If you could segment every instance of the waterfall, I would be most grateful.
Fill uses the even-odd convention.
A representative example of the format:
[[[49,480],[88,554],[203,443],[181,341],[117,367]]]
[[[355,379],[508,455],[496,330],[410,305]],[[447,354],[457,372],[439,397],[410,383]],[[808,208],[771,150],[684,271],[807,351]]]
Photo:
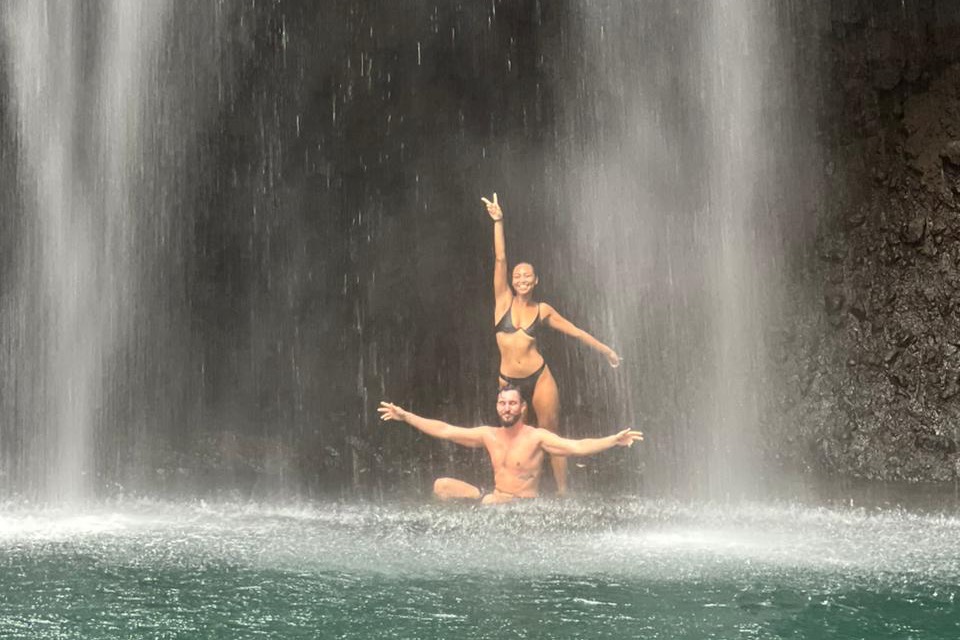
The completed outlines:
[[[2,5],[0,169],[9,186],[1,192],[0,283],[0,491],[66,501],[126,491],[163,494],[245,486],[322,492],[417,485],[430,443],[403,440],[385,457],[390,441],[370,420],[377,396],[409,401],[453,420],[484,420],[497,367],[488,326],[489,275],[464,257],[489,255],[487,231],[464,207],[480,193],[499,188],[510,209],[510,257],[542,264],[543,297],[626,358],[617,372],[565,339],[547,357],[560,382],[565,434],[590,437],[623,423],[649,432],[644,481],[714,493],[756,483],[753,459],[767,391],[765,332],[778,315],[783,213],[799,212],[789,173],[798,162],[789,141],[804,135],[791,87],[782,9],[732,0],[711,4],[664,0],[472,5],[464,8],[423,3],[381,10],[339,3],[171,2],[15,0]],[[596,464],[584,473],[620,481],[616,464]]]
[[[765,83],[762,38],[772,28],[770,17],[750,3],[739,0],[724,0],[710,4],[704,24],[704,67],[706,72],[708,133],[704,146],[709,158],[706,237],[700,238],[704,246],[705,268],[711,301],[712,362],[713,378],[704,396],[711,455],[707,457],[709,487],[719,487],[721,492],[744,492],[756,478],[755,442],[758,435],[765,354],[764,320],[769,299],[763,295],[763,287],[775,274],[764,273],[764,246],[756,231],[764,202],[758,199],[764,191],[761,150],[765,140],[761,98]]]
[[[583,50],[575,76],[562,75],[565,134],[559,178],[565,182],[571,209],[569,222],[581,266],[579,298],[598,309],[605,326],[601,331],[626,358],[611,402],[623,405],[619,418],[649,431],[650,483],[713,497],[761,493],[760,455],[765,404],[771,385],[767,364],[766,335],[780,313],[779,290],[785,276],[783,251],[804,238],[784,238],[785,218],[803,213],[794,180],[801,148],[779,153],[791,141],[809,134],[811,124],[798,117],[788,49],[790,26],[775,7],[737,0],[703,4],[667,0],[644,3],[613,0],[579,4],[563,46]]]
[[[108,413],[106,384],[112,379],[118,351],[128,337],[133,310],[138,301],[138,274],[143,258],[136,241],[141,212],[135,187],[144,169],[142,154],[147,91],[168,6],[166,2],[132,3],[119,0],[97,4],[97,10],[72,2],[23,0],[4,6],[3,32],[10,97],[10,115],[19,152],[18,177],[21,217],[13,286],[5,291],[3,314],[6,418],[15,420],[21,435],[19,467],[32,490],[50,499],[76,501],[90,496],[96,471],[94,448],[99,426]]]

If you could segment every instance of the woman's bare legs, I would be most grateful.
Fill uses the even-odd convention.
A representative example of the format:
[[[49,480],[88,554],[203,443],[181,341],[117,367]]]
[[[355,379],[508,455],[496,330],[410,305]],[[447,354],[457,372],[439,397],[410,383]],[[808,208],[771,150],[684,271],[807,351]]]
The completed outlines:
[[[536,415],[536,425],[557,434],[559,419],[560,402],[558,389],[549,367],[545,367],[535,386],[532,402],[534,411]],[[567,457],[555,456],[549,456],[558,494],[563,496],[567,491]]]

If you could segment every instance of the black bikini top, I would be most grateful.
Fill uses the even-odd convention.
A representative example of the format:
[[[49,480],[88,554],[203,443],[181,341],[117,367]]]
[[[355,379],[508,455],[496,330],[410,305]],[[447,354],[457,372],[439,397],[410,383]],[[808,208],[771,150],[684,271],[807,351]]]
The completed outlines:
[[[495,326],[495,330],[498,334],[501,332],[511,334],[521,330],[535,340],[542,324],[540,313],[540,306],[538,302],[537,307],[537,315],[528,327],[515,327],[512,320],[512,310],[513,306],[511,302],[511,305],[506,312]]]

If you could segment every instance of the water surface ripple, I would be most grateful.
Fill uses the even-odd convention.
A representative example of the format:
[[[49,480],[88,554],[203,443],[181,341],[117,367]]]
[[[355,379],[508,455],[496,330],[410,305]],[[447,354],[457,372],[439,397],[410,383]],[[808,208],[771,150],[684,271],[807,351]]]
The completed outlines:
[[[960,614],[954,609],[960,582],[960,518],[951,513],[915,513],[903,510],[815,508],[790,504],[734,506],[620,499],[529,503],[493,509],[433,504],[286,504],[119,502],[72,510],[6,504],[0,514],[0,638],[239,638],[250,637],[301,638],[959,638]]]

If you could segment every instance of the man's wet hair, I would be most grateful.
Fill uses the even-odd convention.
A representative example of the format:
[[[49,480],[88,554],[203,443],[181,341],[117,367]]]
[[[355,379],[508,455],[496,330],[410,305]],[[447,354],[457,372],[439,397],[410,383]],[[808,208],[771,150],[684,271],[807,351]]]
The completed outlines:
[[[522,402],[526,403],[528,400],[522,391],[518,386],[509,383],[497,389],[497,398],[503,391],[516,391],[520,395]]]

